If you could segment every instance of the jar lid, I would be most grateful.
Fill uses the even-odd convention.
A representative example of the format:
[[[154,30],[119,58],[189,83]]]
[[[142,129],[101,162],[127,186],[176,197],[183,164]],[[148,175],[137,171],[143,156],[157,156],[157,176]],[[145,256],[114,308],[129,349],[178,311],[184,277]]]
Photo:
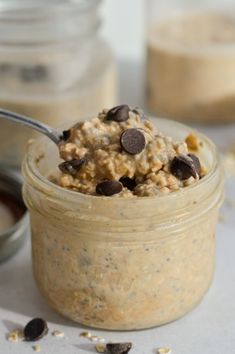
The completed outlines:
[[[22,179],[19,172],[15,170],[6,168],[0,166],[0,262],[12,255],[18,250],[23,243],[26,237],[27,233],[29,229],[29,223],[27,210],[22,197]]]

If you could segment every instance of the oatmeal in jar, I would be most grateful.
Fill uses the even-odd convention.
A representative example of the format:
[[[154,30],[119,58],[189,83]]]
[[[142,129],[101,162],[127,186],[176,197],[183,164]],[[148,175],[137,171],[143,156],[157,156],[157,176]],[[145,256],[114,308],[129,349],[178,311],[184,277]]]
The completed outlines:
[[[49,304],[63,315],[79,323],[99,328],[119,330],[141,329],[163,324],[179,318],[194,308],[200,301],[211,284],[215,261],[215,235],[219,208],[223,199],[223,175],[214,144],[200,133],[192,133],[192,129],[176,122],[156,118],[156,128],[146,119],[141,111],[124,105],[103,111],[96,117],[83,123],[79,123],[64,132],[59,148],[63,163],[59,158],[58,147],[46,137],[32,143],[23,164],[24,186],[24,198],[30,212],[32,235],[32,247],[34,274],[37,285]],[[48,177],[52,171],[59,173],[53,181]]]

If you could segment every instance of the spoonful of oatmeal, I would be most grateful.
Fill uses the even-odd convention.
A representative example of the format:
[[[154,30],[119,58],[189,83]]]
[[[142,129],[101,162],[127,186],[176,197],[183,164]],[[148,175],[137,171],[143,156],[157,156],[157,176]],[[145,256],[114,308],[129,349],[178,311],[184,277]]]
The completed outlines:
[[[203,177],[203,171],[198,157],[192,151],[186,141],[176,141],[158,130],[151,120],[147,119],[143,112],[137,108],[132,109],[127,105],[121,105],[108,109],[104,109],[90,120],[80,122],[61,132],[43,123],[22,115],[2,109],[0,109],[0,118],[6,119],[22,124],[40,132],[52,140],[58,147],[60,156],[64,161],[57,166],[60,172],[57,182],[61,187],[86,194],[108,196],[117,195],[121,197],[144,196],[156,196],[176,191],[196,182]]]

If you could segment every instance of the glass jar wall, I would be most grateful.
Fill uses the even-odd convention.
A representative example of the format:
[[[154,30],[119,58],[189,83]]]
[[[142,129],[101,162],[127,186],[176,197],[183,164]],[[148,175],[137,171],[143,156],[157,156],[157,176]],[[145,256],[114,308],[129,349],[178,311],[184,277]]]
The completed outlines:
[[[89,116],[105,106],[111,106],[115,103],[116,77],[115,64],[112,52],[108,44],[99,37],[99,28],[101,23],[98,11],[100,0],[55,0],[40,1],[32,0],[1,0],[0,19],[0,107],[34,117],[54,126],[64,124],[68,121],[72,121]],[[34,135],[31,131],[12,123],[0,120],[0,164],[19,166],[24,153],[26,141]]]
[[[203,122],[216,122],[235,121],[235,3],[231,0],[152,0],[148,0],[147,59],[147,83],[146,98],[149,109],[156,114],[181,120],[191,120]]]

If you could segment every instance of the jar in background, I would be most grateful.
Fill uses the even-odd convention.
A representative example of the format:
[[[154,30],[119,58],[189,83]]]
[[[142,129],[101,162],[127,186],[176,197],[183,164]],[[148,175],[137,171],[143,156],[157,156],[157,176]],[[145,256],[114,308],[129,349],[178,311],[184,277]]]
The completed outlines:
[[[211,284],[215,261],[215,236],[218,213],[223,197],[223,175],[215,147],[205,136],[198,135],[203,145],[199,158],[208,171],[207,175],[196,183],[180,191],[156,197],[118,198],[86,195],[62,188],[48,180],[48,176],[58,171],[59,157],[57,146],[46,138],[39,139],[31,145],[23,163],[24,186],[23,191],[24,199],[29,210],[31,222],[33,263],[35,279],[40,290],[49,304],[63,315],[77,322],[94,327],[119,330],[141,329],[163,324],[176,319],[188,312],[198,304]],[[156,124],[159,130],[178,140],[183,140],[190,133],[191,129],[172,121],[156,119]]]
[[[99,35],[100,22],[99,11],[100,0],[79,0],[75,1],[67,0],[49,0],[45,1],[29,0],[18,1],[0,0],[0,103],[0,107],[33,117],[53,126],[57,126],[68,121],[78,120],[82,117],[90,116],[104,107],[112,106],[115,102],[116,92],[116,69],[112,52],[108,44]],[[33,135],[32,131],[13,123],[0,120],[0,163],[13,166],[19,166],[25,150],[25,143]]]
[[[235,8],[234,1],[230,0],[148,0],[147,37],[147,82],[146,97],[148,108],[156,114],[181,120],[222,123],[223,122],[235,121]]]

